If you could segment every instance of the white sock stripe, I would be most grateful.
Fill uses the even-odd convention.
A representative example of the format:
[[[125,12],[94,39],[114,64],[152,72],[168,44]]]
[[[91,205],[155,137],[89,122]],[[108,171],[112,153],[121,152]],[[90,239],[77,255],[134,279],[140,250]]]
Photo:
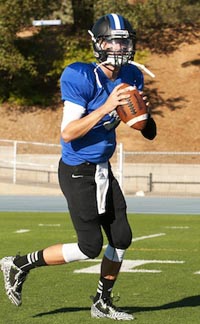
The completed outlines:
[[[31,258],[31,254],[29,254],[31,253],[27,254],[27,259],[29,264],[32,264]]]
[[[38,255],[38,251],[36,251],[35,254],[35,261],[38,261],[39,257]]]
[[[96,289],[103,290],[103,285],[98,285],[98,288]]]
[[[35,253],[32,253],[31,256],[31,262],[34,263],[35,261]]]
[[[38,251],[35,252],[27,254],[27,259],[29,264],[32,264],[36,262],[36,260],[37,262],[39,258],[38,255]]]
[[[101,296],[103,289],[103,283],[99,280],[97,290],[97,294],[98,292]]]

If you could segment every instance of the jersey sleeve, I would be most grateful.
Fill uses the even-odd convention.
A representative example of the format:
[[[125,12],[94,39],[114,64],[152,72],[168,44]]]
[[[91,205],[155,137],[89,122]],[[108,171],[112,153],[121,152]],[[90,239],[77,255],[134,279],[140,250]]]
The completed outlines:
[[[74,63],[65,68],[61,76],[60,84],[61,86],[61,96],[63,101],[69,101],[74,103],[80,105],[85,108],[90,100],[93,90],[93,86],[91,74],[91,70],[89,66],[83,63]],[[92,73],[94,73],[93,70]]]

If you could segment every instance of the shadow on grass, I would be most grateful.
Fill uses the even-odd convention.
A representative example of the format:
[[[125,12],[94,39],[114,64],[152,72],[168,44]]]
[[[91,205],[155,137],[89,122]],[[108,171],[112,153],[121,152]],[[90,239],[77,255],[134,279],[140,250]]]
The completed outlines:
[[[200,295],[195,295],[197,296],[192,296],[184,298],[180,300],[165,304],[158,306],[138,307],[124,307],[123,310],[132,313],[147,312],[163,310],[170,309],[186,307],[195,307],[200,306]],[[73,312],[86,311],[90,311],[90,307],[65,307],[63,308],[57,309],[47,312],[37,314],[33,316],[34,318],[39,317],[56,314],[63,313]]]
[[[90,311],[90,307],[65,307],[57,309],[51,311],[37,314],[32,316],[33,318],[46,316],[47,315],[53,315],[61,313],[80,312],[78,311]]]
[[[184,298],[180,300],[165,304],[158,306],[139,307],[132,307],[130,310],[133,312],[141,312],[156,311],[170,309],[178,308],[191,307],[195,307],[200,306],[200,295],[195,295],[197,296],[192,296]]]

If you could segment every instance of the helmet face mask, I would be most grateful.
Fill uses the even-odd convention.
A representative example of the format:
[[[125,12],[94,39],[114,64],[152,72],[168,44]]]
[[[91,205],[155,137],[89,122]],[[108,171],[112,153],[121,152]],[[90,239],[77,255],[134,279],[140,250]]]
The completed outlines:
[[[96,58],[101,63],[105,62],[105,65],[111,65],[115,67],[119,67],[126,64],[133,59],[135,53],[136,35],[129,22],[120,15],[113,14],[109,14],[100,18],[93,27],[91,32],[89,31],[92,37],[94,52]]]
[[[116,66],[120,66],[128,63],[128,61],[132,60],[133,56],[134,56],[133,43],[132,39],[128,38],[112,38],[108,37],[98,41],[98,49],[101,48],[98,51],[98,55],[100,55],[99,60],[100,62],[106,61],[106,64]]]

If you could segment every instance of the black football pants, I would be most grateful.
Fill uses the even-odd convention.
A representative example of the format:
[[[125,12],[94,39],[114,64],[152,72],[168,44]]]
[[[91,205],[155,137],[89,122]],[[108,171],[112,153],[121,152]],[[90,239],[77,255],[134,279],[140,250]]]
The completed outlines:
[[[58,175],[61,189],[67,201],[69,210],[72,220],[75,229],[78,237],[78,244],[81,251],[90,258],[96,258],[100,253],[102,248],[103,242],[102,228],[104,229],[109,243],[112,247],[120,249],[127,249],[131,243],[132,237],[131,229],[127,219],[126,208],[126,203],[122,192],[118,183],[113,174],[109,164],[109,186],[106,198],[106,212],[103,214],[98,214],[97,206],[95,177],[96,165],[91,163],[85,163],[75,166],[66,165],[61,159],[59,163]]]

